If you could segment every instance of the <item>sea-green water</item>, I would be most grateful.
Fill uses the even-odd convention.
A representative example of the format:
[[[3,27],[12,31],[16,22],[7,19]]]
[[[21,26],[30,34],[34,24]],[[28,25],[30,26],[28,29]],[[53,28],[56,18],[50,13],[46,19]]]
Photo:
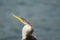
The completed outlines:
[[[13,13],[18,16],[22,17],[29,21],[31,23],[32,23],[34,30],[34,34],[37,38],[37,40],[60,40],[60,0],[0,0],[0,40],[21,40],[22,35],[21,37],[22,32],[21,34],[21,32],[24,25],[25,24],[23,24],[13,17],[12,16]]]

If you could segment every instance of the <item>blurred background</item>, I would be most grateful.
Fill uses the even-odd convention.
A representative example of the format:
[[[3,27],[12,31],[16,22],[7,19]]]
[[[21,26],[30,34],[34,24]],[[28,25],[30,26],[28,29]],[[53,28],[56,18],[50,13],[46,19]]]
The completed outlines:
[[[34,28],[34,34],[37,38],[37,40],[60,40],[60,0],[0,0],[0,40],[21,40],[22,35],[21,37],[22,32],[21,34],[21,32],[24,25],[13,17],[12,16],[11,14],[13,13],[18,16],[22,17],[29,21],[31,24],[32,22],[32,24]]]

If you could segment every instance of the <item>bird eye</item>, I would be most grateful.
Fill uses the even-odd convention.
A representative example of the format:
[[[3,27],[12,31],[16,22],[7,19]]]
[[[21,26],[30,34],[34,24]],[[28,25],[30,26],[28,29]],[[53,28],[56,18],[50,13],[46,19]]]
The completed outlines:
[[[23,21],[24,23],[24,20]]]

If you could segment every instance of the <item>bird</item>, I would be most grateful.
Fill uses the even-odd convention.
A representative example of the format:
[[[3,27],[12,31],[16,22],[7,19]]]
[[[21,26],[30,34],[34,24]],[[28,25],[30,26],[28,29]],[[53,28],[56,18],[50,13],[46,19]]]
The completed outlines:
[[[31,23],[30,23],[25,19],[21,17],[17,16],[14,14],[11,15],[24,24],[23,28],[22,29],[22,40],[37,40],[35,36],[33,34],[34,31]]]

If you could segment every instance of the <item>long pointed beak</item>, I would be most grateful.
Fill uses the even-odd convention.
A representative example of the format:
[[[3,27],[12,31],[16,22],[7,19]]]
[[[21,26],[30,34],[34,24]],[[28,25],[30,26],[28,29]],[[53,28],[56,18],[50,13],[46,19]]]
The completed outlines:
[[[11,15],[20,21],[22,21],[22,18],[13,14]]]

